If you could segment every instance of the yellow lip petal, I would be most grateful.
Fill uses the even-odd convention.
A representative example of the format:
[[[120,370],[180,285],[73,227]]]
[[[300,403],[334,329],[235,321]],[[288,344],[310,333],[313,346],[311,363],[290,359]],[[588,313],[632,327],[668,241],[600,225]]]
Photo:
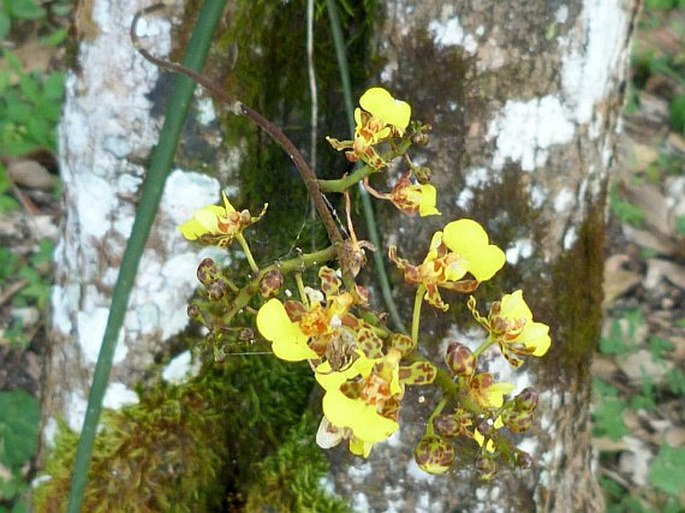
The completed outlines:
[[[351,429],[355,437],[366,442],[382,442],[399,429],[398,423],[378,414],[375,406],[368,405],[361,400],[350,399],[338,390],[330,390],[325,395],[322,402],[324,414],[332,424],[340,428],[347,427]]]
[[[362,108],[373,116],[381,120],[385,123],[393,126],[402,131],[408,126],[411,115],[411,108],[409,104],[403,101],[394,99],[388,91],[380,87],[372,87],[365,92],[360,99],[359,103]]]
[[[443,239],[448,248],[464,257],[467,262],[468,271],[479,281],[489,280],[505,263],[505,254],[501,249],[494,245],[489,244],[487,234],[480,224],[470,219],[461,219],[445,225]]]
[[[303,333],[298,324],[290,320],[282,303],[278,299],[273,298],[263,305],[258,312],[256,320],[257,328],[264,338],[272,342],[272,350],[278,358],[288,361],[298,361],[317,358],[318,356],[307,344],[309,337]]]

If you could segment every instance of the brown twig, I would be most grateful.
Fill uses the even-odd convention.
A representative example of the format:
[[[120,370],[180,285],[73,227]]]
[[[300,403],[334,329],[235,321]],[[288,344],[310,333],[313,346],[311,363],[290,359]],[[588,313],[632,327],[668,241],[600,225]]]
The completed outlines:
[[[298,170],[312,200],[316,210],[326,230],[330,242],[337,247],[340,247],[339,252],[342,256],[342,237],[328,208],[322,198],[322,193],[315,174],[300,151],[282,131],[279,127],[272,123],[259,113],[226,93],[206,77],[187,68],[181,64],[165,60],[154,56],[142,46],[136,32],[137,23],[142,16],[164,8],[166,5],[159,3],[136,12],[131,25],[130,34],[134,48],[147,60],[161,68],[187,76],[203,87],[214,98],[227,106],[230,112],[247,118],[264,131],[286,152]]]

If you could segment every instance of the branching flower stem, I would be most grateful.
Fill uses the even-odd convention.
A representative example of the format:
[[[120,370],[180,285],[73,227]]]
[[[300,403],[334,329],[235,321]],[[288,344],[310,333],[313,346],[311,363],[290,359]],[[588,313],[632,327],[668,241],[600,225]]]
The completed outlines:
[[[301,271],[305,268],[323,264],[336,258],[337,250],[336,246],[331,246],[315,252],[302,254],[294,258],[284,261],[277,262],[262,269],[241,289],[231,303],[223,319],[227,325],[232,321],[233,317],[249,305],[250,301],[259,291],[259,285],[263,277],[272,270],[278,270],[284,275]]]
[[[314,204],[316,210],[323,224],[331,243],[338,248],[339,255],[343,256],[342,237],[329,210],[321,196],[322,192],[315,174],[300,151],[278,126],[272,123],[257,111],[245,105],[228,94],[206,77],[180,64],[156,57],[142,47],[136,32],[137,23],[142,15],[151,12],[152,8],[138,12],[133,20],[131,27],[131,38],[136,49],[144,58],[161,68],[187,76],[200,85],[216,100],[226,105],[230,112],[236,115],[244,116],[268,134],[286,153],[294,163]],[[341,262],[346,261],[342,257]]]

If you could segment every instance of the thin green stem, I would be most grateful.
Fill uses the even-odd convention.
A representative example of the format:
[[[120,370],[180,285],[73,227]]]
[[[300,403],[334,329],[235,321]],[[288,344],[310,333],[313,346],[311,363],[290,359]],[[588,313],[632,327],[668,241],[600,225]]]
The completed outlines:
[[[306,293],[302,276],[301,272],[297,272],[294,277],[295,277],[296,284],[299,296],[301,301],[305,306],[309,306],[309,301]]]
[[[490,335],[473,353],[473,355],[476,359],[477,360],[480,355],[486,350],[497,342],[497,340]]]
[[[324,249],[315,252],[302,254],[295,258],[284,261],[277,262],[262,269],[259,272],[248,284],[241,288],[239,292],[233,300],[224,317],[225,324],[229,325],[235,315],[247,307],[252,299],[259,291],[259,285],[264,276],[272,270],[278,270],[284,275],[301,271],[307,268],[320,265],[335,259],[337,255],[338,249],[334,244]]]
[[[158,144],[151,159],[150,167],[143,185],[139,206],[128,242],[122,259],[120,271],[114,289],[111,307],[100,351],[95,369],[83,427],[76,452],[67,513],[80,513],[88,478],[88,474],[97,427],[102,411],[102,403],[108,382],[117,341],[128,305],[128,301],[143,251],[158,207],[195,86],[194,82],[188,78],[180,76],[176,79]],[[207,0],[203,5],[194,31],[189,42],[183,62],[184,66],[194,70],[200,70],[204,64],[215,27],[224,9],[226,0]]]
[[[248,244],[242,233],[236,234],[236,239],[241,246],[246,256],[249,265],[251,269],[254,273],[259,273],[259,268],[256,263],[254,259]]]
[[[418,345],[418,337],[419,333],[420,323],[421,310],[423,301],[423,297],[426,291],[425,285],[420,284],[417,289],[415,296],[413,311],[411,330],[411,337],[414,345]]]
[[[433,411],[430,416],[427,422],[426,431],[425,431],[427,435],[434,435],[434,427],[433,422],[435,418],[442,412],[447,403],[447,399],[443,398],[438,404]]]
[[[380,286],[383,299],[395,329],[403,333],[407,332],[394,299],[385,266],[380,236],[378,232],[371,200],[368,194],[360,185],[359,188],[369,240],[378,250],[373,253],[375,272]],[[338,14],[335,0],[326,0],[326,6],[329,18],[337,61],[340,72],[340,77],[343,87],[343,93],[350,134],[354,135],[354,106],[352,98],[352,91],[346,53],[346,47]],[[363,170],[369,167],[365,166],[354,171],[350,177],[354,177],[352,183],[358,182],[365,176],[361,173],[371,173]],[[326,190],[325,181],[319,181],[322,192]],[[343,190],[351,186],[344,182]],[[359,176],[355,176],[358,172]]]

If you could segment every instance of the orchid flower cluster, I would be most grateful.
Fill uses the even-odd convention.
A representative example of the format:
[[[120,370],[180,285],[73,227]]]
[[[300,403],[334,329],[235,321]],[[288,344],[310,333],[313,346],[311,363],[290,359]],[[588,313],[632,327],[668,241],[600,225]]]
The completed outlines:
[[[236,240],[245,254],[251,271],[239,285],[207,258],[198,267],[198,278],[204,287],[206,303],[190,303],[189,315],[209,328],[210,337],[219,338],[252,311],[256,328],[235,328],[244,340],[262,337],[276,357],[289,362],[307,361],[319,386],[323,389],[322,416],[316,443],[327,449],[345,441],[351,453],[366,459],[374,446],[400,431],[399,417],[406,386],[436,385],[443,394],[430,415],[425,432],[415,448],[415,460],[422,470],[439,475],[454,466],[458,450],[473,454],[479,474],[486,479],[495,475],[499,461],[524,468],[531,463],[529,455],[515,447],[511,434],[521,434],[531,426],[538,399],[537,392],[529,387],[512,396],[514,384],[498,381],[497,376],[483,370],[482,354],[494,345],[513,368],[521,366],[527,356],[542,357],[551,345],[548,326],[535,321],[521,290],[501,296],[483,315],[471,293],[483,282],[491,279],[505,264],[505,253],[490,241],[485,229],[473,219],[452,220],[432,236],[422,263],[415,264],[399,256],[398,248],[390,246],[388,255],[408,284],[416,288],[410,335],[394,331],[371,309],[369,291],[355,281],[365,260],[364,249],[375,249],[369,242],[357,240],[350,216],[350,187],[359,181],[377,199],[389,201],[403,214],[425,216],[441,215],[436,207],[437,193],[429,182],[430,170],[414,165],[407,153],[412,144],[425,144],[430,127],[411,121],[411,107],[378,86],[365,91],[354,114],[356,124],[352,140],[327,139],[334,149],[344,151],[348,161],[361,163],[357,171],[341,180],[318,180],[321,192],[345,194],[348,237],[334,236],[329,247],[259,268],[243,232],[266,215],[266,204],[258,215],[236,209],[222,192],[222,204],[204,207],[179,228],[185,238],[225,248]],[[466,303],[476,323],[484,329],[484,341],[475,349],[454,340],[446,349],[443,362],[433,363],[419,353],[421,309],[424,303],[442,313],[451,307],[442,294],[457,293],[468,295]],[[389,192],[379,192],[368,183],[371,176],[385,171],[393,160],[401,158],[408,168]],[[318,269],[318,283],[304,285],[304,270]],[[297,300],[285,286],[287,279],[297,287]],[[224,356],[220,348],[214,356]]]

